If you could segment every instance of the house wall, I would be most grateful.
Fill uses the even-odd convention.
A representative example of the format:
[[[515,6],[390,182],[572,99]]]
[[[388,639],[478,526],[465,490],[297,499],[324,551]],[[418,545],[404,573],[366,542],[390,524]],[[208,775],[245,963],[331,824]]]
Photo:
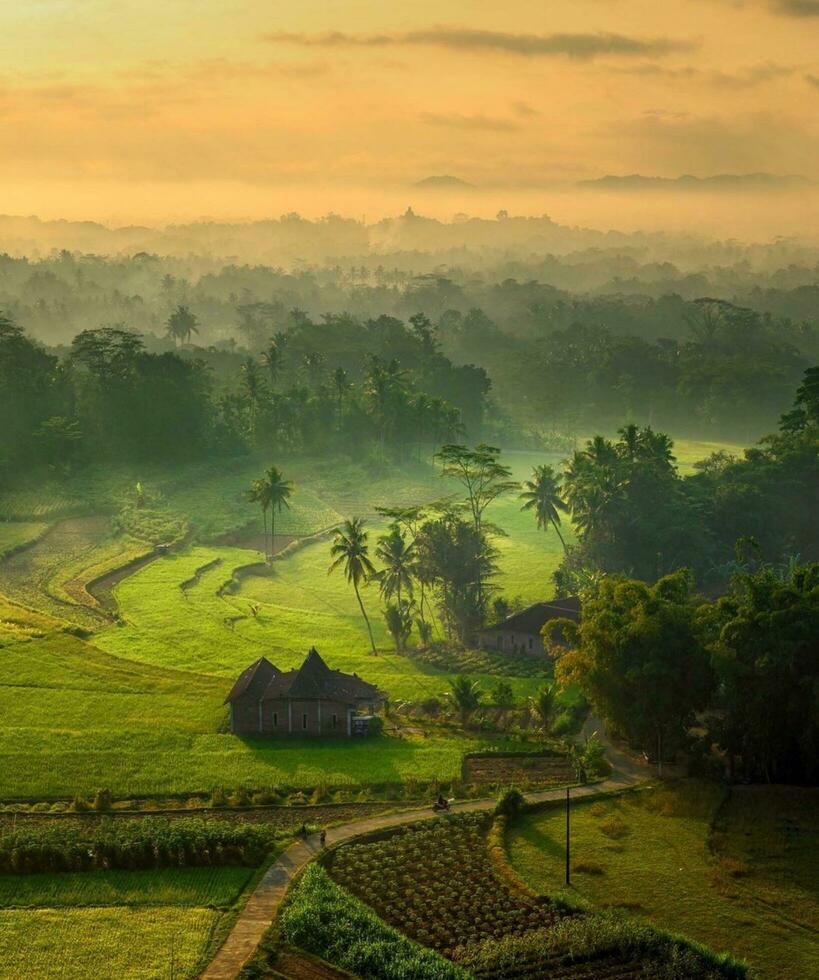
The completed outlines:
[[[238,734],[250,735],[259,733],[259,702],[258,695],[246,693],[232,702],[231,707],[231,731]]]
[[[501,631],[485,630],[480,633],[479,638],[480,645],[483,649],[504,651],[513,654],[521,654],[539,657],[545,655],[545,648],[542,635],[505,630]]]
[[[269,735],[320,736],[348,736],[347,719],[348,705],[343,703],[323,700],[298,700],[279,699],[262,702],[263,733]],[[332,721],[335,714],[335,727]]]

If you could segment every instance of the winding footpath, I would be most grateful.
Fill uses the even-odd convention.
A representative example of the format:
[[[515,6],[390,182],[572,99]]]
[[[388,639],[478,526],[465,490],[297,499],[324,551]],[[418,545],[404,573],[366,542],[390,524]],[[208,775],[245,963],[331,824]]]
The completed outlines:
[[[247,960],[253,953],[275,917],[293,878],[321,851],[318,833],[289,846],[266,871],[251,895],[224,943],[212,961],[200,976],[200,980],[234,980]],[[598,720],[590,717],[583,729],[584,736],[596,731],[606,745],[608,758],[614,768],[611,776],[602,782],[571,788],[571,799],[580,799],[626,790],[650,778],[652,771],[612,745]],[[362,834],[418,821],[435,819],[440,816],[429,807],[381,815],[327,829],[326,840],[328,846]],[[463,801],[452,805],[452,812],[461,813],[485,811],[494,808],[496,798]],[[565,798],[565,788],[526,794],[527,801],[535,803],[561,800]]]

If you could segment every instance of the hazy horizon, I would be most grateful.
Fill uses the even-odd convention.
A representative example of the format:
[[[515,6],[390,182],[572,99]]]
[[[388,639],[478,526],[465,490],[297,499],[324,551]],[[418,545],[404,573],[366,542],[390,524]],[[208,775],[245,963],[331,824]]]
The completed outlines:
[[[489,217],[501,209],[521,214],[549,214],[559,223],[605,229],[694,230],[726,239],[813,235],[819,213],[816,189],[674,196],[583,190],[576,182],[614,175],[797,174],[819,182],[819,59],[814,36],[819,6],[814,0],[748,0],[742,4],[679,0],[666,4],[558,0],[546,10],[529,0],[495,4],[421,0],[406,11],[366,1],[334,6],[314,0],[273,10],[260,0],[102,3],[97,0],[35,0],[0,10],[0,115],[0,213],[122,224],[200,220],[253,220],[295,211],[312,218],[332,211],[367,221],[412,208],[445,220],[462,211]],[[427,176],[453,174],[477,189],[439,191],[412,187]]]

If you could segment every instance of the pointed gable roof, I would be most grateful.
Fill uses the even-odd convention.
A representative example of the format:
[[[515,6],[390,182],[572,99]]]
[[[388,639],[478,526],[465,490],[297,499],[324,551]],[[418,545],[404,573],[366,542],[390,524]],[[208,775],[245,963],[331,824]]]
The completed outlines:
[[[325,691],[332,673],[316,650],[313,646],[308,653],[307,657],[298,671],[291,685],[288,693],[291,698],[302,698],[306,699],[326,697]]]
[[[384,695],[376,686],[364,681],[355,674],[347,674],[328,667],[315,648],[311,648],[301,667],[296,670],[275,673],[261,696],[265,700],[287,699],[310,700],[322,699],[339,701],[347,703],[370,699],[376,700],[383,699]]]
[[[256,661],[243,671],[233,686],[224,703],[232,702],[243,695],[248,694],[254,695],[260,698],[274,678],[282,672],[263,656]]]

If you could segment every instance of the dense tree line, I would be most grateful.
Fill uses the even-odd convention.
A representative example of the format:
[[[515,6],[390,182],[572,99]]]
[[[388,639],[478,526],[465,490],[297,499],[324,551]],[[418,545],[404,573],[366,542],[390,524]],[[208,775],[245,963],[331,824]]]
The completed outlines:
[[[686,745],[703,764],[724,765],[731,773],[772,782],[817,782],[819,770],[819,562],[777,569],[764,563],[753,571],[736,573],[727,594],[715,602],[704,602],[696,593],[690,573],[681,570],[653,584],[616,576],[606,577],[593,592],[587,592],[580,625],[563,620],[549,625],[563,629],[573,648],[558,658],[558,672],[563,681],[575,681],[606,723],[657,759],[669,758]],[[704,735],[693,738],[691,730],[698,715]]]
[[[227,354],[209,359],[207,351],[150,351],[143,337],[120,326],[80,331],[68,349],[58,354],[39,345],[8,317],[1,317],[0,334],[0,464],[7,477],[44,464],[64,473],[90,459],[170,460],[239,453],[255,449],[284,451],[365,450],[370,446],[382,455],[404,456],[439,446],[470,427],[480,433],[488,407],[489,379],[481,369],[455,366],[436,349],[429,322],[417,316],[409,326],[383,317],[365,337],[378,350],[403,352],[405,363],[392,353],[388,359],[357,344],[341,358],[350,368],[329,361],[322,350],[305,346],[298,329],[271,337],[261,356]],[[198,329],[196,317],[182,305],[169,316],[168,332],[184,339]],[[391,339],[379,345],[374,337],[388,333]],[[452,401],[440,396],[446,390]]]
[[[643,241],[640,251],[616,237],[593,250],[564,254],[490,255],[481,260],[465,251],[442,263],[433,252],[350,253],[353,258],[310,265],[294,262],[294,272],[277,266],[245,265],[192,255],[184,259],[141,253],[118,259],[63,251],[41,260],[0,256],[0,308],[32,334],[51,343],[69,344],[74,335],[102,324],[122,324],[144,336],[147,351],[158,354],[177,347],[213,365],[218,381],[221,366],[233,371],[235,357],[262,355],[274,334],[290,337],[292,355],[281,379],[288,384],[306,356],[321,355],[329,373],[339,367],[354,375],[367,354],[399,359],[403,369],[425,372],[421,390],[457,404],[471,433],[478,435],[470,391],[481,386],[480,368],[489,376],[502,411],[533,432],[583,433],[591,427],[613,428],[625,418],[686,434],[709,433],[749,440],[767,430],[784,407],[787,391],[805,367],[819,358],[815,256],[800,249],[702,248]],[[321,241],[335,229],[356,230],[356,222],[310,223],[293,216],[274,225],[305,246],[309,230]],[[414,345],[399,329],[421,310],[429,317],[438,355],[445,355],[461,371],[443,370],[421,336]],[[406,215],[401,228],[433,230],[437,223]],[[486,223],[499,233],[517,225],[518,219]]]
[[[797,391],[793,409],[782,417],[779,430],[737,458],[720,451],[697,465],[696,475],[682,477],[676,468],[672,440],[649,427],[625,426],[616,441],[597,436],[573,454],[564,471],[558,499],[570,510],[579,542],[570,548],[556,578],[562,591],[571,592],[583,585],[591,571],[624,573],[650,581],[681,567],[690,567],[705,586],[717,586],[744,564],[748,554],[778,564],[797,554],[814,560],[819,554],[819,368],[808,369]]]

